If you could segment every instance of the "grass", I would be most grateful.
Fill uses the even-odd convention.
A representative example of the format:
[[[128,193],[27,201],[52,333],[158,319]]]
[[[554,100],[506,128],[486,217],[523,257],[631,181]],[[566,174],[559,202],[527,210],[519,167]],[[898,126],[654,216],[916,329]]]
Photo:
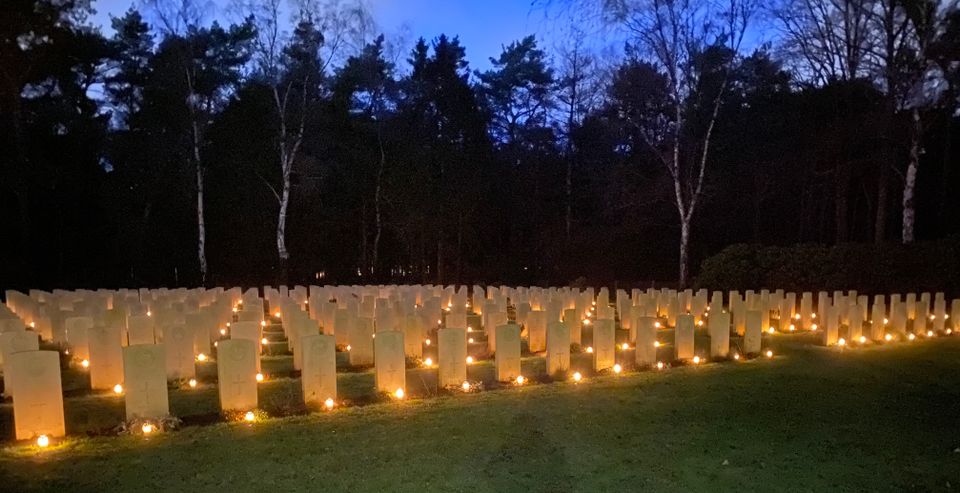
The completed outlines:
[[[577,385],[564,382],[344,408],[331,412],[298,415],[251,424],[221,423],[152,436],[71,437],[44,452],[23,444],[0,448],[0,487],[20,491],[182,490],[371,491],[686,491],[777,490],[941,491],[960,486],[960,338],[943,338],[841,351],[809,345],[809,336],[775,336],[770,342],[778,358],[674,368],[663,372],[632,372],[619,376],[594,376]],[[90,395],[67,399],[68,427],[78,434],[84,408],[89,421],[116,407],[115,424],[122,416],[122,403],[108,396]],[[197,392],[171,391],[171,408],[196,413],[216,412],[216,390],[211,386]],[[372,373],[341,373],[340,392],[361,397],[372,384]],[[264,384],[261,401],[297,391],[298,379],[281,378]],[[471,379],[485,380],[493,372],[491,363],[470,366]],[[523,369],[536,374],[540,358],[527,358]],[[268,359],[264,367],[287,364],[285,358]],[[429,370],[408,371],[411,383]],[[578,355],[575,366],[584,365],[586,355]]]

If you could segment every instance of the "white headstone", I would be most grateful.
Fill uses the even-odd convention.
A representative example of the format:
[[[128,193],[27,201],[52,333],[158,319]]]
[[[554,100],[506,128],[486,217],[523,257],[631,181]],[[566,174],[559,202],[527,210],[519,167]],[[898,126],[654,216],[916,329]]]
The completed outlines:
[[[257,382],[256,378],[258,354],[256,352],[256,346],[252,341],[245,339],[232,339],[219,342],[217,363],[218,369],[218,382],[221,410],[250,410],[256,408],[258,404]]]
[[[305,403],[317,406],[321,405],[328,399],[336,400],[337,390],[336,359],[336,345],[335,336],[318,334],[304,337],[301,341],[302,357],[302,365],[301,382]]]
[[[695,355],[694,324],[694,318],[690,315],[681,315],[677,317],[677,324],[675,330],[675,339],[674,343],[675,349],[675,358],[678,360],[692,359]],[[718,315],[712,313],[710,317],[711,319]]]
[[[398,389],[406,390],[404,346],[404,332],[393,330],[377,331],[374,339],[375,367],[375,378],[377,390],[393,394]]]
[[[89,332],[90,367],[89,365],[90,385],[92,389],[103,390],[111,389],[117,384],[123,384],[123,364],[122,347],[120,341],[121,328],[117,326],[109,326],[105,327],[93,327]]]
[[[59,353],[55,351],[24,351],[10,354],[6,367],[10,374],[7,380],[14,388],[13,408],[15,435],[17,440],[28,440],[43,434],[52,437],[62,437],[65,433],[64,413],[59,360]]]
[[[466,330],[462,328],[439,329],[437,333],[438,343],[438,383],[439,387],[456,386],[466,380],[466,359],[467,353]]]
[[[496,327],[497,338],[498,342],[495,357],[496,375],[498,381],[511,381],[521,374],[521,369],[520,358],[521,354],[520,333],[520,327],[514,324],[501,325]]]
[[[123,348],[123,360],[126,416],[128,420],[138,417],[145,418],[159,418],[169,414],[166,372],[165,353],[163,345],[134,345]]]
[[[569,329],[566,322],[552,321],[547,324],[546,346],[546,366],[548,375],[554,375],[559,372],[567,371],[570,366],[570,338]]]

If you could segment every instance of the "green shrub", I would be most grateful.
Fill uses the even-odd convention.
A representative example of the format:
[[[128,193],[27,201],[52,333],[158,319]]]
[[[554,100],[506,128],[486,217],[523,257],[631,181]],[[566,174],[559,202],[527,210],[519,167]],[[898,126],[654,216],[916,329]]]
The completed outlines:
[[[805,244],[786,247],[739,244],[730,246],[704,261],[695,284],[699,287],[719,290],[774,289],[780,288],[790,291],[825,291],[855,289],[863,293],[891,293],[898,292],[943,291],[952,295],[960,294],[960,237],[907,245],[895,244],[843,244],[830,247],[821,245]]]

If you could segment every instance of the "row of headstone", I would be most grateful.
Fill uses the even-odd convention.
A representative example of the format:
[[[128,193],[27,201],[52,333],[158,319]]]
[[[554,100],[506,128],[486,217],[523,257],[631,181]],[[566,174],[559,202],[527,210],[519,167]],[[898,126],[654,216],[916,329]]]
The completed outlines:
[[[693,358],[695,331],[706,325],[711,357],[720,358],[730,355],[730,334],[741,334],[744,353],[759,353],[763,330],[776,319],[784,332],[788,322],[806,331],[822,328],[826,344],[836,343],[842,335],[880,340],[889,331],[900,334],[951,330],[960,316],[960,300],[952,300],[949,314],[943,294],[877,296],[871,301],[855,292],[816,293],[800,293],[798,307],[796,294],[780,291],[730,292],[726,306],[721,292],[659,290],[618,291],[612,304],[608,292],[567,288],[474,288],[472,297],[464,287],[312,287],[292,290],[265,288],[266,304],[256,289],[30,293],[7,292],[7,304],[0,312],[0,355],[6,393],[13,397],[17,438],[64,433],[59,354],[40,350],[38,336],[68,345],[71,355],[88,363],[92,389],[108,389],[119,384],[124,387],[127,418],[168,415],[167,380],[195,377],[195,358],[217,340],[218,375],[221,406],[223,410],[256,408],[264,308],[269,304],[273,316],[282,318],[307,403],[317,403],[336,398],[336,344],[347,344],[350,365],[375,365],[376,389],[393,393],[406,388],[405,358],[422,356],[422,338],[434,333],[438,347],[438,382],[441,386],[456,385],[466,379],[467,333],[484,331],[489,351],[494,354],[497,380],[510,381],[520,375],[521,340],[525,336],[530,352],[545,352],[548,374],[569,370],[571,344],[579,344],[586,332],[592,342],[594,370],[605,370],[615,363],[617,321],[635,347],[636,365],[655,365],[658,327],[673,328],[675,359]],[[228,324],[230,337],[223,340],[219,331]],[[49,329],[37,328],[40,318]]]

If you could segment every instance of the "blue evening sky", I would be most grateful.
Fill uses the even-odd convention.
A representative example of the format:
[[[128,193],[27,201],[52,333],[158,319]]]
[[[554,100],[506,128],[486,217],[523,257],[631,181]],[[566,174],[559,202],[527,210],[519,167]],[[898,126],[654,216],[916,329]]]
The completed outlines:
[[[420,37],[430,40],[442,33],[452,36],[459,35],[462,44],[466,49],[471,68],[483,70],[489,67],[488,58],[499,56],[502,46],[531,34],[536,35],[542,46],[550,53],[556,41],[553,34],[557,27],[557,21],[546,17],[542,9],[531,5],[531,0],[371,0],[368,4],[379,27],[389,37],[403,26],[408,27],[413,40]],[[111,35],[109,16],[120,16],[136,1],[130,0],[94,0],[93,4],[98,13],[92,20],[94,24],[102,26],[105,34]],[[210,10],[218,11],[228,4],[228,0],[213,0]],[[215,18],[224,19],[223,11],[215,13]]]

